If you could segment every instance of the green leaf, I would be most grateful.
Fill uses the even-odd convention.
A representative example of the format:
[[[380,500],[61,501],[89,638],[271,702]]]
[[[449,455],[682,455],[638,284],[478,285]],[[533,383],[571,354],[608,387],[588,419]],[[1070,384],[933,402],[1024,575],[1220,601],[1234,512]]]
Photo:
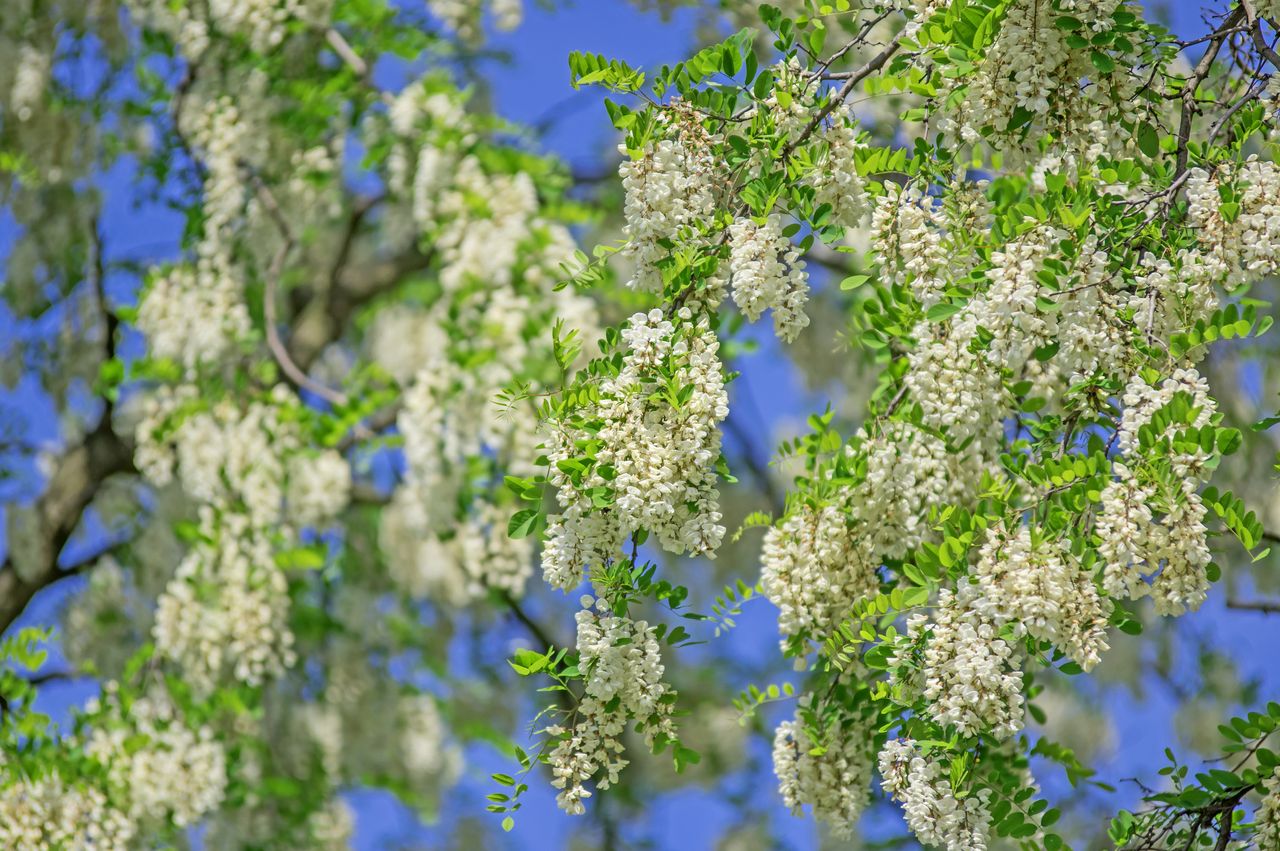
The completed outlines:
[[[539,519],[539,513],[537,509],[524,509],[513,515],[508,523],[508,537],[518,539],[526,537],[533,531]]]
[[[954,315],[959,312],[964,308],[964,304],[956,304],[944,302],[931,306],[926,313],[926,318],[931,322],[940,322]]]
[[[1157,131],[1154,126],[1147,122],[1143,122],[1138,126],[1137,135],[1137,142],[1140,150],[1148,157],[1153,159],[1159,155],[1159,136]]]

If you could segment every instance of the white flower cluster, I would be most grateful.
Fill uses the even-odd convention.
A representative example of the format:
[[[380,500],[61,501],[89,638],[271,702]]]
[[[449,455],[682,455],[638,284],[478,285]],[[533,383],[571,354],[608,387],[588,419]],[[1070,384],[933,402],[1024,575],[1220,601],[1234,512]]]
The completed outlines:
[[[136,326],[147,337],[152,356],[174,360],[191,373],[201,365],[220,362],[233,352],[235,345],[248,337],[251,330],[250,317],[243,296],[243,283],[237,270],[224,262],[221,256],[202,257],[194,266],[180,265],[154,274],[137,309]]]
[[[776,730],[773,746],[773,765],[784,804],[796,815],[801,815],[803,806],[811,807],[814,817],[828,824],[836,836],[849,836],[869,801],[874,749],[874,729],[872,724],[861,718],[851,718],[842,723],[833,723],[815,740],[798,711],[794,719],[782,722]]]
[[[483,38],[482,15],[486,4],[493,17],[495,27],[500,31],[507,32],[518,28],[523,19],[523,0],[489,0],[483,4],[478,0],[426,0],[427,8],[464,42],[471,44],[478,44]]]
[[[908,827],[922,844],[952,851],[985,851],[991,827],[991,818],[987,803],[991,792],[983,788],[962,797],[952,786],[949,773],[934,755],[924,755],[912,739],[895,739],[887,742],[879,755],[878,765],[884,790],[903,806]]]
[[[1200,260],[1207,267],[1204,271],[1229,289],[1276,273],[1280,266],[1280,168],[1273,162],[1251,158],[1236,171],[1225,168],[1213,175],[1200,168],[1192,169],[1187,179],[1188,214],[1201,245]],[[1219,187],[1234,188],[1234,215],[1227,214]]]
[[[50,54],[29,43],[20,44],[14,66],[13,81],[9,94],[7,108],[21,123],[30,120],[44,95],[50,77],[52,58]]]
[[[923,321],[912,332],[919,343],[909,356],[911,368],[904,379],[913,399],[920,403],[927,426],[948,430],[949,437],[958,441],[974,435],[985,445],[998,438],[1006,407],[1002,376],[1008,373],[1031,380],[1034,393],[1051,399],[1062,380],[1119,371],[1128,355],[1132,329],[1121,324],[1120,298],[1103,256],[1091,237],[1071,259],[1060,256],[1057,246],[1068,235],[1049,226],[1037,226],[1016,237],[992,253],[986,284],[953,319],[938,323]],[[938,300],[947,275],[917,292],[924,303]],[[1066,274],[1055,274],[1062,290],[1050,289],[1041,278],[1050,261]],[[1053,343],[1059,348],[1052,360],[1043,363],[1032,356]],[[1046,310],[1042,305],[1046,300],[1055,306]]]
[[[201,509],[201,541],[187,554],[158,603],[153,634],[158,654],[175,662],[195,691],[205,693],[230,680],[256,686],[277,677],[294,663],[293,637],[287,625],[289,599],[286,578],[275,563],[272,543],[266,533],[253,527],[242,514],[219,515],[207,505]]]
[[[809,290],[807,273],[798,248],[783,233],[783,221],[781,215],[771,214],[762,225],[750,218],[739,218],[730,227],[730,278],[733,300],[750,321],[756,321],[766,308],[773,311],[775,334],[785,342],[793,342],[810,320],[804,310]]]
[[[1002,624],[973,605],[971,588],[962,588],[959,594],[943,589],[939,595],[937,610],[932,621],[922,614],[914,615],[908,621],[908,640],[915,644],[924,639],[922,691],[929,715],[940,725],[953,725],[962,735],[973,736],[986,732],[998,739],[1008,738],[1022,729],[1024,718],[1023,680],[1017,643],[1026,630],[1017,622]]]
[[[904,380],[911,397],[920,404],[925,425],[935,428],[947,428],[949,437],[958,442],[970,437],[988,440],[1005,412],[1003,402],[1005,394],[1000,375],[972,347],[978,336],[979,325],[973,311],[964,311],[947,323],[921,322],[911,333],[919,343],[909,356],[909,369]]]
[[[1202,428],[1211,422],[1217,410],[1216,402],[1210,394],[1208,382],[1194,368],[1176,370],[1157,387],[1151,385],[1140,375],[1134,375],[1126,386],[1122,400],[1124,407],[1118,437],[1120,451],[1128,457],[1140,452],[1139,431],[1151,422],[1156,413],[1171,403],[1178,394],[1185,396],[1196,413],[1189,427]],[[1209,453],[1198,447],[1193,450],[1177,453],[1171,456],[1174,472],[1181,477],[1203,477]],[[1176,432],[1188,427],[1186,423],[1172,423],[1163,434],[1157,435],[1158,440],[1171,438]]]
[[[124,0],[123,4],[128,10],[131,18],[140,28],[167,35],[175,41],[183,57],[192,62],[200,59],[210,46],[210,31],[208,23],[203,16],[197,14],[194,4],[184,3],[175,5],[165,0]]]
[[[1206,598],[1209,585],[1207,566],[1211,559],[1205,523],[1207,511],[1198,490],[1208,456],[1199,448],[1170,456],[1178,485],[1169,493],[1157,482],[1148,482],[1143,475],[1137,432],[1179,393],[1186,394],[1197,413],[1193,424],[1199,428],[1209,422],[1217,409],[1205,381],[1195,370],[1178,370],[1157,389],[1137,375],[1126,388],[1119,442],[1129,462],[1113,464],[1116,477],[1104,490],[1095,530],[1100,539],[1099,551],[1105,562],[1103,585],[1109,595],[1134,599],[1152,595],[1157,613],[1176,616],[1198,608]],[[1173,423],[1159,439],[1166,439],[1182,426]],[[1164,505],[1164,515],[1157,521],[1153,507]]]
[[[650,145],[639,160],[625,160],[618,168],[625,194],[623,231],[628,241],[621,255],[631,259],[635,267],[629,286],[643,291],[660,292],[663,284],[658,264],[669,252],[659,241],[684,242],[710,221],[717,207],[716,183],[719,168],[711,153],[712,139],[695,123],[688,121],[676,128],[673,138],[664,138]]]
[[[304,452],[299,426],[282,412],[297,401],[284,386],[277,386],[269,402],[255,401],[242,411],[228,399],[202,411],[190,386],[159,393],[138,425],[138,465],[158,488],[167,484],[176,469],[183,491],[200,505],[200,535],[158,599],[153,635],[159,655],[177,663],[196,690],[207,692],[230,679],[256,685],[282,674],[294,662],[293,638],[287,624],[289,602],[287,580],[275,560],[277,550],[295,543],[298,526],[328,524],[348,503],[351,479],[347,463],[336,451]]]
[[[393,578],[408,595],[462,605],[493,587],[519,593],[530,570],[531,542],[507,539],[504,526],[511,510],[497,507],[486,493],[475,493],[475,461],[489,459],[508,473],[520,475],[537,455],[535,407],[523,403],[499,410],[492,401],[506,388],[536,374],[550,354],[538,346],[558,316],[584,340],[594,339],[596,320],[592,302],[568,290],[556,290],[562,264],[572,259],[576,245],[566,227],[544,218],[536,187],[527,172],[492,172],[470,149],[478,138],[468,127],[460,96],[429,75],[405,88],[389,107],[389,122],[397,141],[388,161],[393,192],[412,194],[413,221],[440,256],[443,293],[433,304],[420,308],[403,305],[381,312],[366,337],[373,357],[404,387],[403,406],[396,423],[404,439],[405,479],[383,517],[381,533]],[[419,151],[414,174],[410,154]]]
[[[155,400],[145,404],[144,416],[136,430],[140,467],[156,487],[163,487],[172,478],[175,462],[183,491],[196,501],[244,515],[255,528],[270,528],[288,520],[300,526],[326,524],[345,508],[349,500],[351,480],[348,463],[336,450],[304,451],[299,425],[282,414],[298,401],[284,385],[276,385],[269,401],[254,401],[243,409],[227,398],[207,409],[188,414],[170,432],[165,423],[197,405],[193,387],[159,391]]]
[[[1022,624],[1031,636],[1052,642],[1087,671],[1094,667],[1108,648],[1105,631],[1108,620],[1101,598],[1090,574],[1085,572],[1072,554],[1067,540],[1034,545],[1030,528],[1021,524],[1013,535],[1004,528],[994,529],[981,549],[973,574],[978,583],[978,594],[971,605],[995,621],[1014,620]]]
[[[287,465],[287,486],[285,496],[285,515],[298,526],[324,526],[340,514],[349,503],[352,483],[350,466],[344,457],[335,450],[298,452],[290,458]]]
[[[226,33],[244,36],[254,51],[264,52],[281,44],[285,37],[285,25],[300,4],[297,0],[219,0],[207,0],[209,9],[209,20],[220,30]]]
[[[28,778],[11,785],[0,784],[0,846],[13,849],[67,849],[71,851],[130,851],[136,828],[126,814],[111,805],[106,795],[97,788],[68,785],[56,773],[36,778]],[[4,779],[4,767],[0,764],[0,779]]]
[[[430,695],[410,695],[400,698],[397,708],[401,731],[398,743],[409,782],[416,789],[446,788],[455,782],[462,770],[462,755],[458,748],[447,745],[447,730],[435,698]]]
[[[932,197],[921,191],[914,183],[903,186],[890,182],[885,182],[885,193],[875,199],[871,220],[871,242],[881,260],[881,275],[887,285],[908,283],[914,296],[926,309],[940,302],[952,276],[951,259],[953,255],[945,241],[941,214]]]
[[[547,734],[562,737],[549,756],[554,787],[560,790],[556,803],[568,813],[578,815],[585,811],[583,800],[592,794],[583,785],[594,777],[596,789],[605,789],[617,782],[620,771],[627,765],[621,738],[631,720],[639,723],[650,746],[676,733],[672,716],[675,694],[662,679],[664,668],[655,631],[645,622],[611,614],[606,600],[593,601],[590,596],[583,598],[584,608],[576,614],[579,666],[584,675],[584,694],[577,706],[572,728],[549,727]],[[608,707],[617,700],[616,709]]]
[[[206,104],[190,119],[188,131],[199,148],[206,175],[203,198],[203,230],[194,265],[179,266],[165,273],[154,274],[139,302],[136,325],[148,339],[151,356],[176,360],[191,374],[205,364],[215,364],[227,358],[238,344],[249,336],[251,326],[244,295],[244,275],[233,259],[232,243],[235,227],[243,214],[247,198],[242,161],[257,162],[262,142],[229,96]]]
[[[106,766],[111,783],[118,789],[126,790],[129,802],[128,815],[136,822],[170,822],[180,828],[191,826],[220,805],[223,799],[227,778],[225,750],[207,725],[193,731],[188,727],[169,697],[157,689],[131,702],[126,713],[115,699],[115,683],[109,683],[105,691],[112,701],[110,721],[100,722],[89,735],[85,753]]]
[[[1069,32],[1053,24],[1061,14],[1069,14],[1084,25],[1080,32],[1091,38],[1113,27],[1112,14],[1122,0],[1018,0],[1010,4],[974,76],[965,76],[965,93],[953,116],[943,116],[939,128],[972,144],[985,140],[1014,156],[1020,152],[1034,158],[1046,155],[1063,166],[1081,167],[1108,153],[1116,154],[1137,150],[1133,134],[1122,129],[1142,121],[1147,107],[1136,95],[1144,81],[1135,75],[1138,57],[1114,56],[1115,71],[1100,75],[1087,49],[1075,50],[1065,43]],[[1053,140],[1046,154],[1042,154],[1038,143],[1047,135]],[[950,103],[948,91],[941,102]],[[1015,121],[1020,111],[1027,118]]]
[[[825,145],[825,154],[806,179],[814,191],[814,207],[830,206],[829,222],[851,230],[861,225],[870,207],[864,180],[857,170],[858,137],[855,128],[839,122],[822,132],[821,138]]]
[[[604,423],[596,435],[601,444],[594,467],[578,482],[559,463],[577,464],[576,436],[555,430],[550,437],[550,482],[557,487],[562,513],[549,518],[548,543],[543,554],[544,575],[550,583],[568,591],[582,581],[584,569],[608,558],[627,535],[639,529],[649,529],[668,552],[713,556],[723,537],[715,465],[719,458],[721,436],[717,426],[729,414],[722,367],[718,357],[719,343],[704,314],[695,319],[688,306],[679,309],[677,327],[658,309],[632,316],[622,336],[627,345],[620,374],[602,381],[594,415]],[[609,512],[596,510],[589,490],[600,487],[611,489],[616,497]],[[670,369],[670,381],[662,376]]]
[[[1059,279],[1063,289],[1053,296],[1059,307],[1053,326],[1059,349],[1052,362],[1071,385],[1093,376],[1113,377],[1122,374],[1129,354],[1134,327],[1123,322],[1125,292],[1121,289],[1122,279],[1108,271],[1108,255],[1099,249],[1096,235],[1090,234],[1085,239],[1068,269],[1068,275]]]
[[[981,459],[971,454],[949,452],[940,439],[905,422],[886,423],[883,433],[857,446],[847,446],[843,452],[850,467],[866,464],[861,483],[841,486],[834,495],[820,498],[820,504],[812,505],[807,501],[766,533],[763,547],[761,588],[767,597],[780,608],[780,631],[787,636],[806,632],[817,639],[836,624],[854,602],[878,591],[877,567],[887,558],[900,558],[923,541],[928,531],[922,520],[929,507],[962,500],[980,476]],[[833,468],[823,475],[835,477]]]
[[[1275,768],[1260,781],[1262,797],[1254,816],[1256,831],[1254,838],[1256,847],[1265,851],[1273,851],[1280,848],[1280,768]]]
[[[985,359],[997,369],[1016,370],[1031,359],[1033,351],[1055,339],[1056,325],[1052,315],[1041,311],[1036,304],[1043,288],[1037,276],[1051,250],[1066,234],[1049,227],[1039,227],[1011,241],[992,253],[987,289],[970,303],[969,308],[979,326],[993,336]]]
[[[875,594],[879,587],[878,562],[863,543],[857,524],[852,524],[843,503],[814,508],[806,503],[768,531],[763,542],[761,585],[763,593],[779,610],[779,630],[784,635],[811,634],[818,640],[847,613],[851,605],[861,599]]]
[[[447,221],[437,238],[437,244],[443,253],[444,267],[441,272],[441,283],[449,290],[457,290],[467,283],[482,281],[488,287],[506,287],[510,285],[521,245],[539,224],[537,217],[539,206],[536,189],[528,173],[488,174],[482,168],[478,159],[470,155],[461,161],[452,177],[452,187],[439,198],[437,216]]]
[[[384,511],[380,533],[382,550],[388,555],[388,568],[395,586],[414,599],[429,599],[455,606],[463,606],[483,596],[490,589],[507,591],[517,597],[521,596],[532,569],[534,540],[530,537],[514,539],[505,534],[510,510],[490,502],[481,502],[463,519],[451,521],[450,528],[424,532],[431,527],[413,490],[402,486]]]

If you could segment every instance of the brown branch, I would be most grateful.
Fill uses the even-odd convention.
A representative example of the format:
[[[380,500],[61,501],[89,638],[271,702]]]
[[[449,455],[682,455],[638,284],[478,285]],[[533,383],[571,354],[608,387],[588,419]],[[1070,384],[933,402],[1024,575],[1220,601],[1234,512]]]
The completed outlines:
[[[1235,27],[1245,15],[1244,9],[1238,6],[1228,16],[1212,37],[1204,53],[1186,81],[1180,95],[1182,102],[1179,127],[1177,137],[1176,161],[1174,177],[1176,183],[1187,170],[1190,136],[1195,115],[1200,111],[1195,99],[1199,87],[1208,76],[1222,47],[1229,37],[1228,31]]]
[[[45,490],[35,503],[33,521],[39,524],[38,537],[42,545],[34,564],[24,565],[21,574],[14,564],[11,552],[0,570],[0,634],[7,630],[21,615],[31,601],[41,590],[88,567],[92,562],[84,562],[67,571],[59,563],[59,556],[79,524],[84,512],[92,502],[101,483],[112,475],[135,472],[131,449],[113,432],[108,415],[84,441],[61,456]]]
[[[848,98],[858,84],[884,66],[900,49],[900,42],[894,41],[860,68],[852,72],[837,92],[810,121],[798,137],[784,148],[780,159],[785,162],[793,151],[805,142],[825,119]]]
[[[523,608],[518,600],[509,591],[502,591],[499,596],[511,612],[537,642],[542,645],[543,651],[552,647],[556,644],[538,622],[531,618]]]
[[[279,282],[284,272],[288,257],[297,243],[292,230],[272,192],[260,176],[253,173],[252,177],[260,201],[279,232],[282,242],[267,273],[263,298],[264,306],[264,321],[268,347],[286,377],[300,390],[305,389],[333,404],[341,405],[347,402],[345,394],[314,381],[294,360],[279,336],[277,307]]]
[[[1280,70],[1280,56],[1272,47],[1267,44],[1261,26],[1261,19],[1257,12],[1252,0],[1241,0],[1241,7],[1246,17],[1250,34],[1255,47],[1262,56],[1276,68]]]
[[[1235,598],[1229,598],[1225,604],[1227,608],[1235,610],[1246,611],[1252,611],[1267,614],[1280,614],[1280,602],[1251,600],[1242,600]]]

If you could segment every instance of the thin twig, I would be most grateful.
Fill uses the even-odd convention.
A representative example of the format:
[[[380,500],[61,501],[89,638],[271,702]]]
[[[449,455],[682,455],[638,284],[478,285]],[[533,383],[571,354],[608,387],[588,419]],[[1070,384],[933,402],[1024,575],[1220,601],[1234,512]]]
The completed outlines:
[[[279,231],[282,242],[273,259],[266,277],[264,295],[264,319],[268,347],[280,368],[295,386],[306,390],[335,405],[346,405],[347,397],[342,393],[313,380],[294,361],[280,338],[278,324],[277,306],[279,281],[283,275],[288,257],[296,243],[292,230],[271,190],[257,173],[252,175],[260,201]]]

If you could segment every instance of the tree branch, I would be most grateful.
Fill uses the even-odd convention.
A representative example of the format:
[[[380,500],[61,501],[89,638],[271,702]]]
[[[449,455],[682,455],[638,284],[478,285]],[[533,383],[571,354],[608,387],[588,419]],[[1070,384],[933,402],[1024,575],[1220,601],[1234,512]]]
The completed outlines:
[[[92,502],[101,483],[111,475],[136,472],[131,449],[112,430],[109,416],[104,416],[96,429],[88,435],[83,443],[64,454],[51,476],[47,487],[34,506],[34,522],[39,524],[38,534],[43,544],[36,564],[24,565],[21,574],[14,563],[11,552],[0,572],[0,635],[19,618],[30,602],[41,590],[86,568],[91,562],[83,563],[67,571],[60,566],[59,557],[67,542],[78,527],[83,513]]]
[[[1280,602],[1249,600],[1242,600],[1234,598],[1229,598],[1226,603],[1226,607],[1230,609],[1244,611],[1252,611],[1267,614],[1280,614]]]

